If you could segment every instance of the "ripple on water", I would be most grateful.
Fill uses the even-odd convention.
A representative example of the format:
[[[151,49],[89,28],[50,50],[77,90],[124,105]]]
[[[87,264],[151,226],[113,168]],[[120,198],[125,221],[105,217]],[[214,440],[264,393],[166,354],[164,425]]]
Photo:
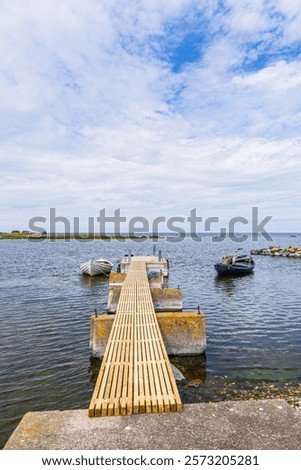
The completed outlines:
[[[80,275],[79,264],[87,259],[103,256],[116,262],[131,248],[133,253],[152,254],[153,244],[150,240],[143,243],[98,242],[80,243],[74,240],[67,244],[62,241],[37,243],[9,240],[2,240],[0,244],[2,267],[0,274],[0,306],[1,328],[0,356],[1,384],[0,392],[1,408],[1,444],[3,444],[24,413],[30,410],[65,409],[87,407],[99,368],[99,361],[91,360],[89,350],[89,333],[90,317],[95,308],[100,312],[106,309],[109,279],[84,277]],[[301,293],[300,289],[301,261],[284,258],[257,257],[254,274],[243,278],[218,279],[212,266],[223,255],[234,251],[237,246],[228,240],[222,243],[211,243],[207,236],[201,244],[187,240],[179,244],[160,241],[157,245],[170,259],[170,287],[180,286],[183,291],[184,310],[196,310],[198,305],[206,315],[208,348],[205,355],[197,358],[173,358],[172,360],[186,377],[186,382],[178,386],[184,403],[284,396],[291,400],[300,395],[301,363],[300,341],[301,333],[300,316]],[[275,242],[281,245],[291,244],[290,238],[278,235]],[[254,244],[247,241],[245,245],[248,249]]]

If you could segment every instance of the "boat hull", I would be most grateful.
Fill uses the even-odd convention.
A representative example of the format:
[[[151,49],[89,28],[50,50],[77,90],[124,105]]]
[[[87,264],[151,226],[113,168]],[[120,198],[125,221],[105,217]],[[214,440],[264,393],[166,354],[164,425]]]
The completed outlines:
[[[106,260],[100,259],[98,260],[90,260],[82,264],[81,265],[80,267],[83,274],[91,276],[104,275],[109,275],[112,269],[113,265],[114,264]]]
[[[228,276],[243,275],[252,273],[253,270],[255,266],[255,263],[248,266],[242,266],[236,265],[238,266],[232,265],[227,265],[222,263],[218,263],[214,265],[214,266],[219,276]]]

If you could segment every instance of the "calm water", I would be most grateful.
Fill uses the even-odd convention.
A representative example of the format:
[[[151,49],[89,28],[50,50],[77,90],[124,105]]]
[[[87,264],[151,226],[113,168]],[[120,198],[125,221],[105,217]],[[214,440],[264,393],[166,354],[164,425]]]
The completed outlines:
[[[94,310],[103,311],[106,307],[108,291],[108,278],[86,278],[80,275],[79,264],[91,258],[103,256],[117,263],[130,247],[135,254],[152,254],[153,241],[143,243],[90,241],[85,243],[57,241],[29,242],[25,240],[0,240],[1,269],[0,274],[0,307],[1,329],[0,355],[1,445],[3,445],[26,411],[87,408],[99,366],[99,361],[90,359],[89,344],[90,315]],[[206,236],[201,244],[188,239],[178,244],[162,240],[156,244],[170,260],[169,287],[182,287],[184,298],[184,310],[196,309],[198,305],[206,313],[208,347],[205,355],[195,358],[174,358],[173,362],[184,372],[187,381],[179,387],[184,403],[281,396],[291,400],[300,396],[301,360],[301,259],[257,257],[255,272],[248,277],[218,280],[212,264],[224,254],[232,253],[237,246],[228,240],[222,243],[212,243],[211,238]],[[292,239],[287,235],[274,235],[274,242],[284,246],[292,244],[301,246],[301,236]],[[239,247],[268,246],[268,242],[247,241]]]

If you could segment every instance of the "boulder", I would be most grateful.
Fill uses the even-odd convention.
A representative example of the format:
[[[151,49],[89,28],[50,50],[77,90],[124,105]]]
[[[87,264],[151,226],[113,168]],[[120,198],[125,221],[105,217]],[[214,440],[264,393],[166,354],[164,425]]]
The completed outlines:
[[[280,250],[281,248],[281,247],[277,245],[273,245],[269,247],[269,250],[272,252],[276,252]]]

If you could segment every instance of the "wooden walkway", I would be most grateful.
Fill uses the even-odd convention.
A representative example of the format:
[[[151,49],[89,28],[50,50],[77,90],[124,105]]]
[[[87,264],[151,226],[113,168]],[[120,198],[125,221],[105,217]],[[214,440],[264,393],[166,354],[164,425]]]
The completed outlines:
[[[132,261],[127,275],[123,284],[115,318],[89,408],[89,417],[99,416],[130,415],[134,413],[145,413],[171,411],[182,411],[182,405],[179,394],[154,310],[146,269],[146,260],[136,257]]]

